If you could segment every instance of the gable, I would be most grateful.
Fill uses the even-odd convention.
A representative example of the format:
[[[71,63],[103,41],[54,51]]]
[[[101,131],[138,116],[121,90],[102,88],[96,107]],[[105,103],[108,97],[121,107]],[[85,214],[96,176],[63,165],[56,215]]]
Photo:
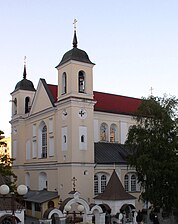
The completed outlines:
[[[44,79],[40,79],[34,98],[31,109],[30,114],[31,115],[37,113],[41,111],[43,111],[49,108],[54,107],[54,98],[45,80]]]

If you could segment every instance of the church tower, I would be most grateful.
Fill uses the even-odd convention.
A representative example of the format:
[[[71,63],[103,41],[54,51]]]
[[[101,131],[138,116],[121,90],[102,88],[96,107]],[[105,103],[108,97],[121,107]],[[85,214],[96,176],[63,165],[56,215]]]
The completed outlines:
[[[19,164],[23,164],[23,163],[25,156],[25,150],[19,151],[21,150],[17,150],[17,148],[22,149],[24,149],[23,145],[26,144],[23,142],[25,138],[24,138],[26,130],[25,125],[25,120],[29,115],[33,98],[36,91],[33,84],[30,80],[27,79],[26,65],[26,61],[24,59],[24,64],[23,79],[17,83],[14,90],[11,94],[12,98],[12,114],[10,124],[11,122],[11,133],[13,145],[12,146],[12,155],[15,160],[12,165]]]
[[[61,143],[62,156],[59,156],[60,160],[64,165],[59,172],[61,174],[59,178],[62,184],[59,188],[59,194],[67,196],[66,194],[72,189],[71,184],[72,184],[71,180],[74,176],[77,180],[76,185],[76,190],[80,192],[83,195],[88,195],[87,201],[92,200],[93,194],[94,162],[94,140],[93,131],[94,133],[93,120],[94,103],[93,94],[93,69],[94,63],[91,62],[86,52],[77,47],[78,43],[77,39],[75,21],[74,23],[74,27],[73,48],[64,54],[61,61],[56,67],[58,71],[58,100],[57,104],[59,116],[58,124],[59,124],[61,132],[61,136],[59,136],[59,140]],[[87,186],[91,183],[91,187]]]

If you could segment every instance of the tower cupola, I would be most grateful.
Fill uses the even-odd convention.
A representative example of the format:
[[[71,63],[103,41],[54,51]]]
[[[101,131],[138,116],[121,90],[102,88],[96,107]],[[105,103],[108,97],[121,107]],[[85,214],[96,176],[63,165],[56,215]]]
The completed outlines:
[[[27,76],[26,67],[26,63],[24,63],[24,66],[23,79],[16,84],[14,92],[20,90],[35,91],[35,89],[32,81],[31,81],[26,78]]]
[[[12,117],[22,116],[26,116],[30,111],[31,105],[34,95],[36,91],[32,82],[33,81],[31,81],[27,79],[26,64],[26,56],[24,59],[24,64],[23,79],[17,83],[13,92],[11,93],[12,97],[12,103],[13,101],[12,108]]]
[[[64,99],[64,98],[73,97],[85,98],[89,99],[93,99],[93,67],[95,64],[91,62],[88,55],[85,51],[78,48],[78,42],[76,30],[76,20],[74,20],[74,31],[73,40],[72,42],[73,48],[65,53],[62,58],[60,62],[56,67],[58,71],[58,101],[60,101]]]
[[[85,63],[92,64],[94,65],[95,64],[91,62],[88,55],[85,51],[80,49],[77,47],[78,45],[76,30],[76,26],[74,24],[74,29],[73,44],[73,48],[65,53],[62,58],[62,59],[58,65],[55,67],[57,68],[62,65],[71,60],[72,60]]]

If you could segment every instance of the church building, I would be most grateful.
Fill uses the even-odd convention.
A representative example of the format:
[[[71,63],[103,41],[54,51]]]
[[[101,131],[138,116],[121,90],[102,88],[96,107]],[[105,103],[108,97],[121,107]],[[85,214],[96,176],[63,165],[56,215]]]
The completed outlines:
[[[138,200],[140,193],[140,187],[137,182],[137,178],[135,170],[127,166],[126,159],[128,152],[124,145],[130,125],[134,125],[133,114],[141,103],[140,99],[124,96],[94,91],[93,88],[93,68],[95,64],[92,62],[86,52],[78,48],[76,30],[74,30],[73,44],[73,48],[65,53],[57,66],[58,81],[57,85],[48,84],[46,80],[42,78],[39,79],[38,87],[35,88],[32,81],[27,79],[28,74],[25,63],[22,80],[17,83],[12,93],[12,118],[10,122],[12,130],[12,153],[14,160],[13,169],[18,178],[18,184],[26,184],[30,190],[46,190],[52,192],[57,192],[61,201],[65,200],[74,187],[88,203],[100,202],[110,200],[115,200],[114,194],[109,193],[113,188],[116,192],[116,199],[121,201],[127,199],[134,200],[134,205],[136,209],[141,209],[141,205]],[[119,195],[116,189],[120,190],[124,194]],[[113,180],[110,179],[113,174]]]

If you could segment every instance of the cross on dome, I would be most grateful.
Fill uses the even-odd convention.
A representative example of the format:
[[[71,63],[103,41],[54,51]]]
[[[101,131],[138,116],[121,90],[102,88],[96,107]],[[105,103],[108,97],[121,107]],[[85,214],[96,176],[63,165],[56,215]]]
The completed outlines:
[[[74,32],[73,43],[73,47],[76,48],[77,48],[77,42],[78,44],[77,40],[76,29],[76,25],[77,21],[75,18],[73,23],[74,27]]]
[[[24,56],[24,66],[23,79],[26,79],[27,74],[26,73],[26,56]]]
[[[73,23],[74,25],[74,31],[76,31],[76,27],[77,19],[75,18]]]
[[[153,87],[150,88],[151,96],[153,96],[153,89],[154,91]]]

